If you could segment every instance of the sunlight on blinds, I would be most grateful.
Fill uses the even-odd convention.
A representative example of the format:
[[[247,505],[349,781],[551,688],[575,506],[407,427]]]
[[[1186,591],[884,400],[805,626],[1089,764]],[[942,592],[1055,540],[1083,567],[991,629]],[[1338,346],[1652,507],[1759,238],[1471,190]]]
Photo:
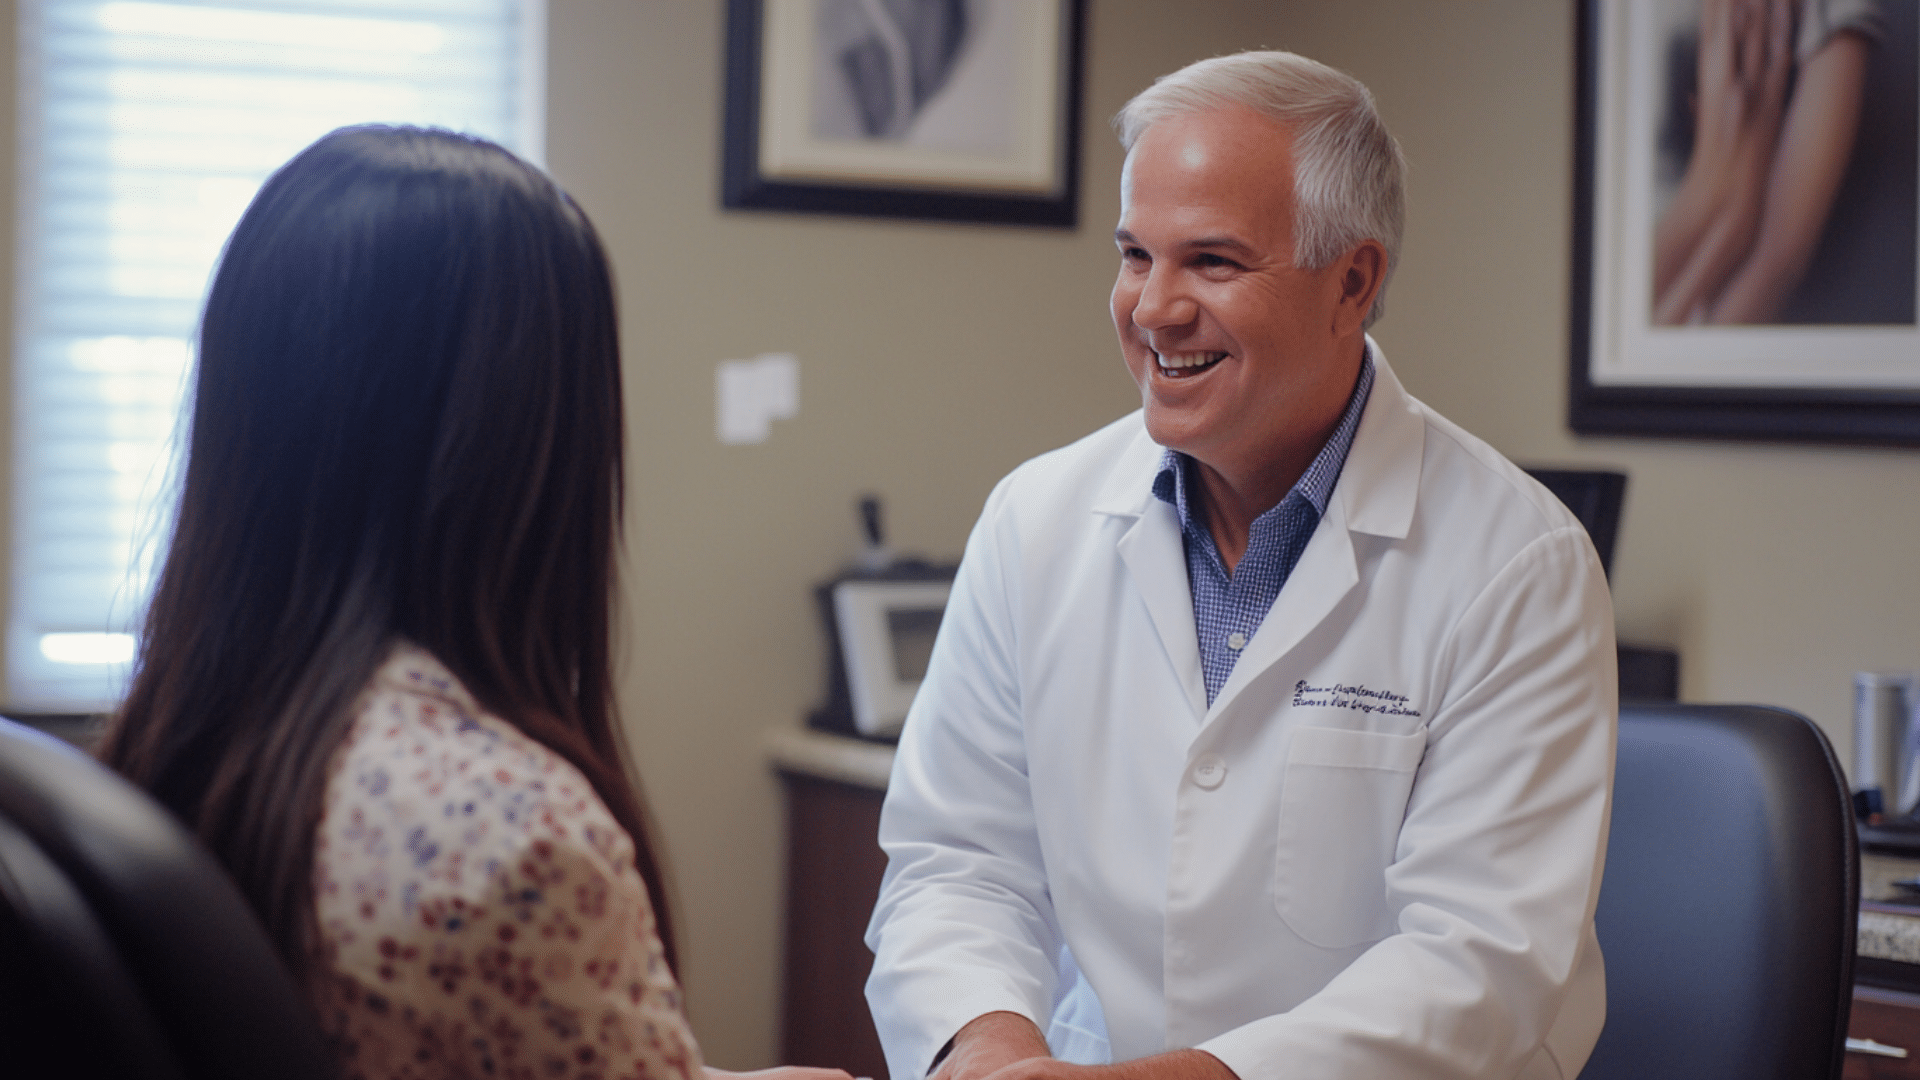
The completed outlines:
[[[122,691],[140,620],[167,534],[176,420],[191,373],[191,342],[200,301],[225,238],[267,174],[311,141],[340,125],[368,122],[430,124],[487,136],[536,161],[541,158],[538,54],[545,11],[536,0],[224,0],[218,3],[22,0],[19,234],[14,377],[13,542],[6,656],[9,709],[86,712],[110,708]]]

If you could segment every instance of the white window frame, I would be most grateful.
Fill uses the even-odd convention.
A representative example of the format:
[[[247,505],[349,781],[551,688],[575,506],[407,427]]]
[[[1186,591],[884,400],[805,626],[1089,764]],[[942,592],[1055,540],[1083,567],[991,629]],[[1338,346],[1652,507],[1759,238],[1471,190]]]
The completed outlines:
[[[94,7],[99,21],[135,14],[154,20],[156,3],[187,9],[299,9],[297,16],[378,18],[389,13],[372,0],[17,0],[15,253],[11,388],[12,438],[4,451],[11,469],[10,542],[6,550],[8,613],[3,626],[5,687],[0,706],[13,713],[69,714],[110,711],[124,692],[147,586],[138,578],[142,544],[152,572],[164,551],[168,509],[174,488],[164,464],[154,464],[135,450],[154,439],[151,422],[143,436],[102,435],[97,457],[120,492],[136,479],[142,491],[127,566],[104,615],[98,613],[99,588],[76,594],[95,598],[64,610],[88,615],[48,615],[50,567],[58,564],[49,508],[59,503],[51,475],[66,475],[46,463],[46,424],[28,412],[49,399],[40,388],[51,370],[74,386],[82,378],[39,359],[53,355],[41,295],[46,236],[59,234],[43,212],[57,201],[43,197],[42,150],[54,136],[48,117],[52,108],[83,116],[86,111],[45,87],[67,71],[49,66],[45,52],[47,11],[64,4]],[[547,0],[504,0],[517,23],[514,61],[517,84],[510,132],[486,132],[532,163],[545,165]],[[185,341],[197,330],[198,299],[194,299],[194,325],[179,327],[181,339],[114,336],[111,324],[100,329],[99,339],[75,340],[61,354],[72,368],[121,373],[98,376],[101,387],[122,385],[126,379],[177,380],[183,395],[190,390]],[[116,524],[87,535],[95,553],[125,540],[114,535],[130,518],[117,510]],[[337,122],[419,122],[420,116],[365,115]],[[461,0],[419,0],[422,7],[454,8]],[[67,656],[93,657],[91,663],[56,662],[63,647]],[[67,336],[82,333],[69,317],[58,324]],[[159,35],[180,35],[172,24],[163,24]],[[113,245],[112,234],[102,229],[98,243]]]

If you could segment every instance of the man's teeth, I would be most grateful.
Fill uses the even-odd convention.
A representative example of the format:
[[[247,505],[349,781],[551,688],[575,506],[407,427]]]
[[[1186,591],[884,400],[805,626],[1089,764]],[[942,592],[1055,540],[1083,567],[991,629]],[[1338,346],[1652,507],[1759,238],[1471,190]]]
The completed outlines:
[[[1201,367],[1209,365],[1225,358],[1228,353],[1221,351],[1219,352],[1197,352],[1174,354],[1157,354],[1159,365],[1169,369],[1180,369]]]

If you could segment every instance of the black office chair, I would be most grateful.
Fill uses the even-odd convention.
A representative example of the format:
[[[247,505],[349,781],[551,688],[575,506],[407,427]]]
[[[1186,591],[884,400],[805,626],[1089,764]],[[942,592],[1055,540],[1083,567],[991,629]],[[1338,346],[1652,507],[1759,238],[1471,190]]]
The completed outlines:
[[[1661,704],[1623,707],[1607,863],[1596,918],[1607,978],[1607,1023],[1581,1080],[1770,1080],[1828,1080],[1839,1076],[1850,1008],[1859,887],[1857,847],[1848,792],[1831,747],[1819,729],[1799,714],[1762,706]]]
[[[330,1046],[239,892],[215,860],[157,803],[104,767],[51,737],[0,717],[0,1075],[25,1077],[260,1078],[319,1080],[338,1076]]]

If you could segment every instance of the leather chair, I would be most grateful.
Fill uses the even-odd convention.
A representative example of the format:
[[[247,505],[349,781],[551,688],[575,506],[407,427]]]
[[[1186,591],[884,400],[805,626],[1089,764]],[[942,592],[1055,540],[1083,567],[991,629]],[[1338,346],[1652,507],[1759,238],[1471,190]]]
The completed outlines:
[[[0,717],[0,1075],[11,1077],[274,1078],[317,1080],[338,1076],[330,1046],[246,903],[218,863],[159,804],[109,770],[54,738]]]
[[[1607,968],[1607,1022],[1582,1080],[1735,1080],[1818,1080],[1839,1077],[1851,1002],[1859,885],[1857,846],[1847,789],[1831,747],[1819,729],[1799,714],[1762,706],[1661,704],[1622,707],[1609,852],[1595,921]]]

